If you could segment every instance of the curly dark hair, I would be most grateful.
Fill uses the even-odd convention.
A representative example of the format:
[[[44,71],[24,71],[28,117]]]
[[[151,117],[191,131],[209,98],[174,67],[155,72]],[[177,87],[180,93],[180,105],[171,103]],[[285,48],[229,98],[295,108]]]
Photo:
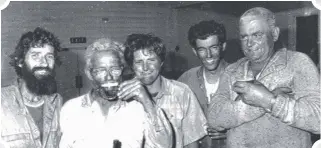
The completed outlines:
[[[60,43],[57,37],[52,33],[42,28],[38,27],[32,32],[30,31],[22,35],[15,49],[14,53],[10,55],[11,61],[10,60],[10,65],[14,67],[16,72],[18,76],[22,76],[21,67],[19,67],[19,64],[23,64],[26,53],[28,52],[31,47],[43,47],[45,44],[50,45],[54,48],[55,63],[60,66],[60,62],[61,62],[57,56],[57,52],[61,51]]]
[[[133,56],[134,52],[140,50],[144,49],[148,49],[154,51],[159,58],[160,58],[161,62],[164,62],[166,54],[166,48],[163,42],[160,38],[155,36],[151,34],[132,34],[128,36],[125,43],[125,49],[124,56],[126,61],[129,66],[132,66],[133,64]]]
[[[188,32],[188,38],[190,45],[194,48],[196,48],[196,40],[199,39],[203,40],[213,35],[217,35],[220,43],[222,44],[222,43],[226,42],[226,31],[224,25],[218,23],[213,20],[208,20],[210,21],[202,21],[195,25],[191,26]]]

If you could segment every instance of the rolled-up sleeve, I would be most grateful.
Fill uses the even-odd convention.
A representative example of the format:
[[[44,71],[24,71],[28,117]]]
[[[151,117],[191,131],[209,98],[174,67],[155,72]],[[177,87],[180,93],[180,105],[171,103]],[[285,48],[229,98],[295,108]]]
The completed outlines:
[[[244,123],[252,121],[264,115],[265,113],[264,109],[263,108],[251,106],[246,104],[241,100],[239,100],[235,101],[235,100],[232,96],[232,87],[231,76],[227,71],[221,75],[218,89],[215,95],[211,97],[211,101],[209,106],[208,119],[209,125],[213,128],[218,130],[234,128]]]
[[[305,54],[298,53],[294,60],[290,66],[293,66],[294,75],[293,78],[293,94],[282,94],[277,96],[274,104],[272,108],[272,115],[278,118],[282,121],[290,125],[316,134],[320,134],[320,77],[317,69],[313,62]]]
[[[156,112],[156,116],[155,117],[151,117],[150,115],[146,113],[146,119],[147,119],[145,123],[146,124],[144,134],[146,140],[145,143],[145,147],[150,148],[168,148],[172,147],[173,141],[173,132],[169,121],[166,117],[164,111],[160,108],[156,106],[155,108]]]
[[[207,120],[201,107],[194,93],[188,88],[186,88],[184,94],[183,99],[184,97],[184,104],[183,102],[184,108],[184,114],[185,114],[182,122],[183,140],[183,145],[185,146],[198,140],[206,135],[206,132]]]

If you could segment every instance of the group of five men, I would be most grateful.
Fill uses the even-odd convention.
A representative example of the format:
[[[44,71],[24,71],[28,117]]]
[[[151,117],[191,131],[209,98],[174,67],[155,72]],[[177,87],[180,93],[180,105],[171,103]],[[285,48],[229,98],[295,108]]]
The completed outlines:
[[[318,69],[307,56],[301,53],[285,49],[275,49],[274,44],[278,39],[280,30],[275,24],[275,18],[272,12],[264,8],[256,7],[245,12],[241,17],[239,22],[241,47],[245,57],[230,65],[222,59],[226,44],[226,32],[224,26],[214,21],[203,21],[191,27],[188,33],[188,39],[194,53],[202,61],[202,66],[193,68],[184,73],[177,81],[168,79],[160,75],[160,71],[166,57],[166,49],[161,39],[149,34],[132,34],[128,36],[125,43],[121,44],[108,38],[99,39],[87,47],[85,55],[85,73],[92,82],[94,87],[87,93],[76,98],[71,99],[62,106],[62,98],[57,92],[54,68],[58,60],[57,53],[60,49],[59,41],[53,34],[41,28],[37,28],[32,32],[23,34],[13,54],[11,63],[14,67],[19,77],[13,85],[2,88],[1,97],[1,137],[4,142],[11,147],[64,148],[110,147],[135,148],[139,147],[166,148],[224,147],[233,148],[270,148],[274,147],[305,148],[311,147],[310,133],[319,134],[320,130],[320,81]],[[130,79],[124,79],[123,70],[128,65],[135,73]]]

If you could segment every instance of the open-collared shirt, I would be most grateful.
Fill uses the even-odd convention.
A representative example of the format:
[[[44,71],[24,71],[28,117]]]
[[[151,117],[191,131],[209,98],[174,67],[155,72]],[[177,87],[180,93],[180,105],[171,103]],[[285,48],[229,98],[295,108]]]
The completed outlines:
[[[178,81],[182,82],[188,85],[192,90],[195,94],[205,114],[207,116],[209,101],[212,98],[208,98],[207,94],[212,90],[207,91],[205,86],[204,73],[204,66],[197,66],[185,72],[179,77]],[[213,140],[208,136],[206,136],[201,142],[201,147],[204,148],[210,147],[215,145],[218,148],[225,147],[226,145],[226,139]],[[225,60],[222,59],[217,70],[218,73],[223,73],[228,64]],[[215,93],[211,93],[211,96],[214,96]]]
[[[197,66],[183,73],[178,79],[178,81],[182,82],[188,85],[192,90],[195,94],[205,114],[206,115],[210,98],[207,97],[207,91],[205,87],[204,72],[204,67],[202,66]],[[217,67],[217,72],[219,73],[223,73],[228,64],[225,60],[222,59],[218,68]],[[214,94],[215,93],[210,94],[213,96]]]
[[[248,105],[237,99],[238,94],[232,90],[233,84],[237,81],[241,81],[250,76],[254,78],[253,72],[249,68],[249,59],[243,58],[226,68],[225,72],[222,76],[217,93],[211,100],[208,118],[209,122],[213,127],[224,128],[228,129],[227,136],[227,146],[231,148],[269,148],[273,147],[292,148],[306,148],[311,146],[310,132],[318,134],[320,130],[320,79],[318,71],[311,59],[305,54],[280,48],[274,55],[262,71],[256,80],[263,84],[270,91],[280,87],[286,87],[291,88],[293,93],[289,94],[280,94],[276,96],[275,102],[270,113],[261,108]]]
[[[162,87],[159,91],[157,95],[154,99],[156,101],[156,105],[162,108],[165,112],[170,121],[174,128],[175,133],[176,145],[175,143],[176,148],[181,148],[198,140],[206,135],[206,131],[207,121],[200,105],[195,95],[192,91],[187,85],[177,81],[167,79],[161,76]]]
[[[58,94],[54,94],[49,96],[45,96],[43,108],[43,131],[38,130],[40,129],[37,126],[23,101],[23,97],[31,97],[32,95],[25,91],[21,91],[21,84],[22,79],[18,79],[14,84],[6,87],[3,87],[1,91],[1,137],[4,142],[11,148],[54,148],[58,147],[60,137],[59,126],[58,122],[60,109],[62,104],[62,97]],[[42,142],[40,139],[40,133],[41,131],[43,135]]]
[[[148,148],[168,148],[172,146],[172,133],[170,124],[161,108],[156,108],[157,115],[156,120],[152,120],[145,111],[141,103],[134,100],[129,102],[119,100],[110,102],[108,101],[104,101],[92,93],[96,92],[92,90],[88,93],[80,97],[69,100],[63,107],[61,113],[61,121],[60,123],[62,131],[62,138],[60,144],[60,148],[72,147],[75,148],[86,148],[90,147],[101,148],[99,147],[108,148],[112,148],[115,140],[121,141],[121,148],[138,148],[144,146]]]

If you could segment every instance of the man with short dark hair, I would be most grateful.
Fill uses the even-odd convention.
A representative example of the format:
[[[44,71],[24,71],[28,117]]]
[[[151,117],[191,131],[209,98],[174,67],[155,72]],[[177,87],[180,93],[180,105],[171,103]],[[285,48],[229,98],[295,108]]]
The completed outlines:
[[[137,87],[135,85],[142,83],[153,100],[154,105],[162,108],[169,119],[173,127],[175,135],[174,148],[191,147],[198,147],[197,141],[201,138],[206,135],[205,125],[206,127],[206,118],[198,102],[196,97],[190,88],[186,85],[177,81],[167,79],[160,75],[161,66],[162,66],[165,59],[166,49],[161,39],[149,34],[132,34],[127,37],[125,45],[125,58],[128,64],[133,70],[135,74],[135,78],[133,81],[127,82],[132,84],[131,86],[119,92],[118,96],[121,98],[131,98],[127,94]]]
[[[55,148],[58,146],[59,138],[59,126],[58,122],[59,114],[62,103],[62,98],[57,92],[57,87],[55,79],[55,71],[54,73],[55,64],[58,60],[57,53],[60,49],[60,44],[57,38],[51,33],[41,28],[37,28],[32,32],[28,32],[22,35],[15,49],[15,51],[11,56],[12,60],[10,64],[14,67],[18,77],[17,81],[12,85],[2,88],[1,95],[1,138],[11,147],[24,148],[28,148],[32,147],[37,148]]]
[[[210,125],[217,130],[227,130],[227,147],[235,148],[309,148],[312,146],[311,139],[311,133],[320,134],[320,77],[317,68],[311,59],[306,55],[302,53],[285,49],[275,49],[274,43],[278,40],[280,30],[275,24],[275,15],[269,10],[261,7],[257,7],[247,10],[240,18],[240,38],[243,52],[245,57],[227,67],[220,79],[221,79],[217,93],[211,100],[208,117]]]
[[[225,29],[223,25],[218,23],[213,20],[208,21],[202,21],[195,25],[190,28],[188,32],[188,38],[189,42],[192,47],[194,53],[201,61],[202,65],[191,69],[182,74],[178,80],[188,85],[193,91],[196,95],[199,102],[205,114],[207,114],[208,110],[208,106],[210,99],[215,93],[217,89],[220,79],[219,79],[221,74],[228,65],[223,58],[223,53],[225,49],[226,45],[226,33]],[[221,148],[225,147],[225,139],[226,135],[208,127],[207,130],[208,134],[200,143],[201,147],[204,148],[210,147]]]

